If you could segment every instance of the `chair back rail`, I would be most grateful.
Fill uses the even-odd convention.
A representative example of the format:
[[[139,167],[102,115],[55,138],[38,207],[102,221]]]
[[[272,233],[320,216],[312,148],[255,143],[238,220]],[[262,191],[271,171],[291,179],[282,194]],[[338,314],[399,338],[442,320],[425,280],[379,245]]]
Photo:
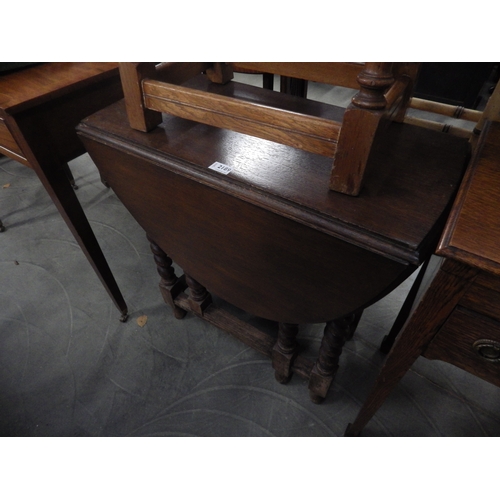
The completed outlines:
[[[340,123],[328,119],[300,114],[286,110],[261,105],[233,98],[162,82],[147,79],[143,81],[144,103],[147,108],[220,128],[228,129],[291,146],[310,152],[326,156],[334,155],[341,127]]]

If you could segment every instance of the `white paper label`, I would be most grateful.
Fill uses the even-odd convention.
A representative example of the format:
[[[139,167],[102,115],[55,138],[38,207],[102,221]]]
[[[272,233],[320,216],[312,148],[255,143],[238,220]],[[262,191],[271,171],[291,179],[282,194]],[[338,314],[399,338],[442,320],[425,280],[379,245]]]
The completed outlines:
[[[215,162],[209,167],[208,168],[216,171],[225,175],[229,174],[233,169],[233,168],[224,164],[217,162]]]

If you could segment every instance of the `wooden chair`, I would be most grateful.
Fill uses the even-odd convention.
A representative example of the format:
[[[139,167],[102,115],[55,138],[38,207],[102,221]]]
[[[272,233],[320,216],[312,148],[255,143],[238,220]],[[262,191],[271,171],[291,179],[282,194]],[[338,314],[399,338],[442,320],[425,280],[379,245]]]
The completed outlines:
[[[406,111],[419,64],[409,63],[234,63],[239,70],[257,71],[266,74],[277,74],[292,78],[360,89],[343,115],[330,119],[318,116],[311,116],[273,107],[264,108],[256,104],[201,90],[182,87],[182,83],[203,71],[212,82],[224,84],[233,78],[233,66],[228,63],[120,63],[120,69],[130,125],[136,130],[147,131],[160,124],[162,112],[274,141],[333,158],[333,166],[330,181],[330,189],[350,195],[358,195],[361,189],[367,161],[379,127],[390,119],[402,121]]]
[[[77,129],[81,140],[106,181],[144,229],[149,238],[159,274],[161,294],[179,319],[188,311],[216,325],[272,359],[276,380],[285,383],[295,373],[308,379],[312,401],[323,401],[335,375],[344,341],[352,334],[363,310],[398,286],[433,252],[468,156],[467,140],[402,123],[390,122],[390,118],[402,119],[411,88],[410,70],[417,67],[389,63],[359,64],[270,64],[236,63],[240,67],[314,81],[362,86],[348,110],[295,96],[229,81],[232,66],[220,63],[176,63],[161,65],[149,63],[120,63],[125,100],[84,120]],[[297,336],[300,324],[327,323],[316,361],[301,355]],[[226,301],[249,314],[278,323],[277,336],[269,336],[225,310],[212,297]],[[358,196],[347,196],[335,188],[342,183],[345,191]],[[174,272],[173,261],[184,271],[181,277]]]

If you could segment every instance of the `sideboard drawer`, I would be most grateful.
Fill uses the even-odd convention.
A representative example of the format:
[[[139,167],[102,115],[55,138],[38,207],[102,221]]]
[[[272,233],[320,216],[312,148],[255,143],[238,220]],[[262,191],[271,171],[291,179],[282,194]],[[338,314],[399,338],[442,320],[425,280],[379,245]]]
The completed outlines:
[[[463,369],[492,383],[500,385],[500,322],[499,322],[458,306],[425,351],[424,356],[429,359],[437,359],[451,363]]]
[[[500,279],[496,277],[483,275],[479,275],[477,279],[462,298],[458,304],[463,307],[500,321]]]

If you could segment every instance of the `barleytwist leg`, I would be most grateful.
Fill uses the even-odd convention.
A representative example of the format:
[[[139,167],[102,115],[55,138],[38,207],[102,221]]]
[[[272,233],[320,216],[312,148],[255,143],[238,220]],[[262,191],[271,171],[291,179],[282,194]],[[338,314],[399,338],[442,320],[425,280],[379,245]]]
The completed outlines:
[[[177,295],[185,289],[186,285],[184,279],[176,276],[174,268],[172,266],[172,261],[158,245],[147,235],[157,268],[158,273],[161,278],[159,285],[159,287],[165,302],[173,308],[174,315],[177,319],[181,319],[185,316],[186,311],[177,306],[174,301]]]
[[[206,288],[190,276],[185,273],[185,279],[190,292],[189,301],[191,309],[196,313],[202,316],[204,311],[212,302],[212,298]]]
[[[289,382],[292,376],[292,365],[298,351],[298,345],[296,339],[298,332],[298,325],[286,323],[279,323],[278,338],[273,348],[272,355],[272,364],[275,371],[275,377],[277,381],[283,384]]]
[[[310,399],[317,404],[322,403],[326,396],[337,371],[339,364],[339,360],[344,344],[351,334],[351,325],[353,322],[353,315],[343,318],[331,321],[326,324],[317,360],[310,374],[309,383]]]

